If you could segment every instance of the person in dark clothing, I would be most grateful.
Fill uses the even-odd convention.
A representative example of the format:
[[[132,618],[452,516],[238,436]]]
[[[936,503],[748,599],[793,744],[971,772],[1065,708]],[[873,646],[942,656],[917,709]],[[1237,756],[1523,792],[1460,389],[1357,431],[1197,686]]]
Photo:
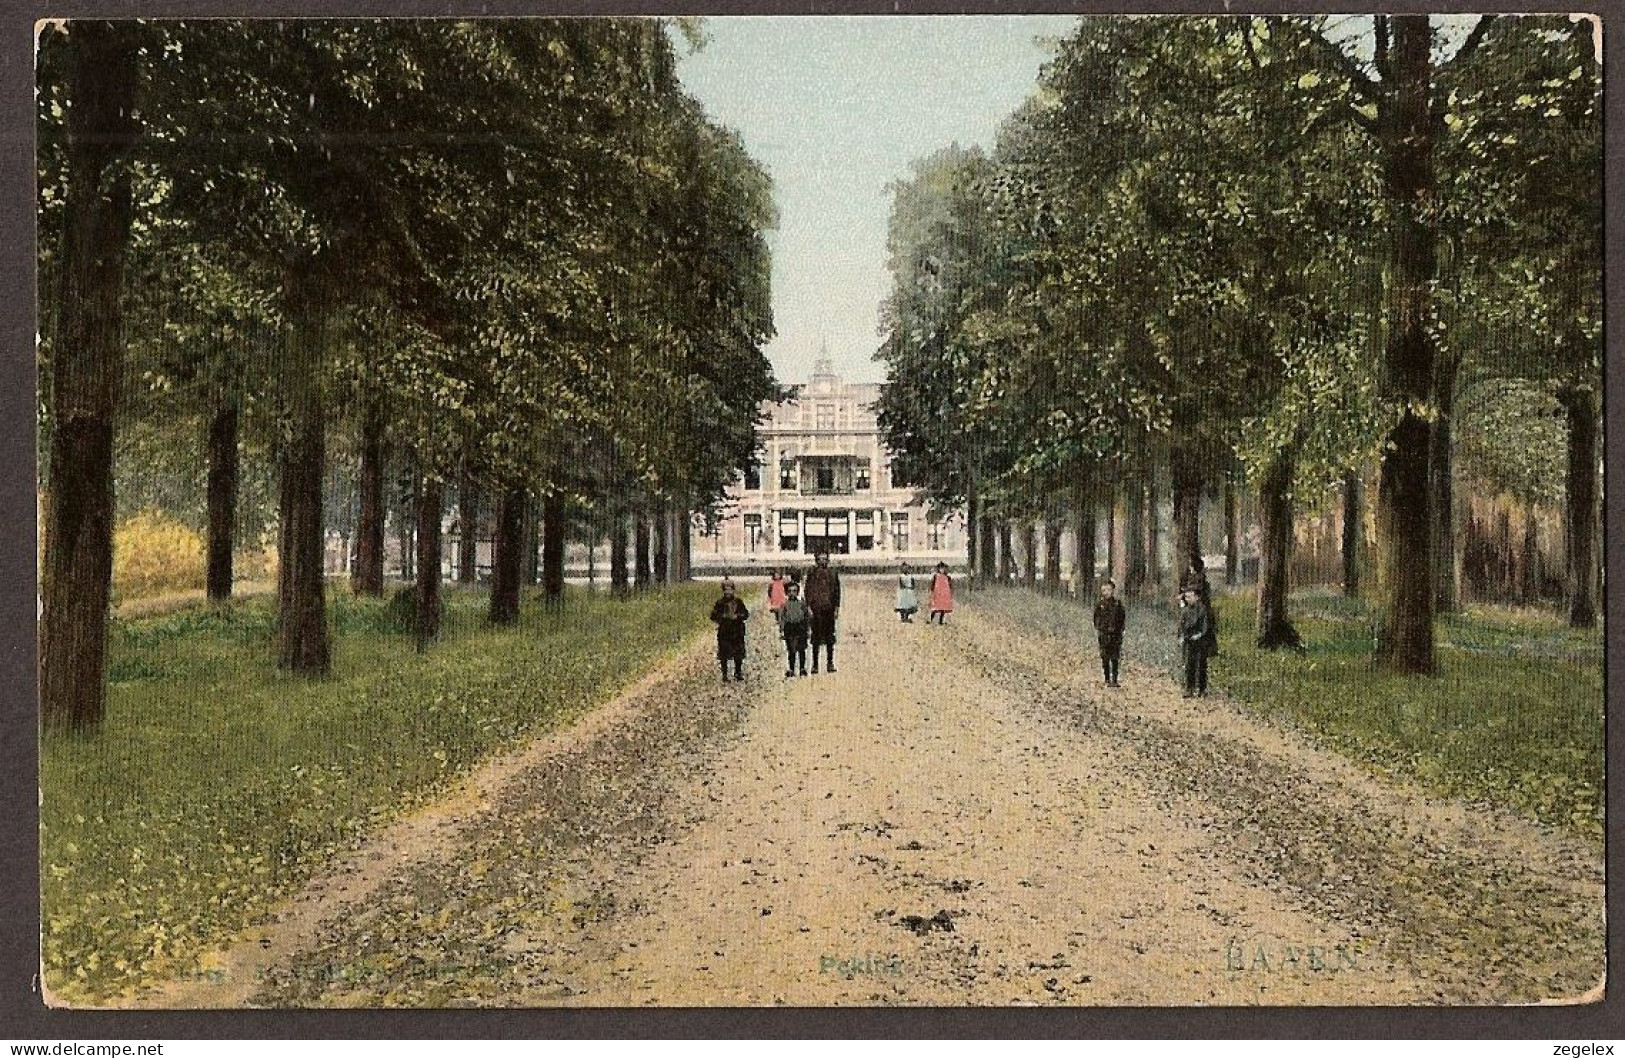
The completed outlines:
[[[1185,671],[1184,698],[1206,696],[1208,683],[1207,664],[1213,646],[1212,625],[1210,611],[1201,601],[1197,589],[1187,588],[1180,594],[1179,633]]]
[[[724,580],[722,584],[722,597],[717,600],[709,617],[717,626],[717,655],[722,671],[723,682],[728,682],[728,664],[732,661],[734,678],[743,682],[742,664],[745,657],[745,623],[749,616],[747,606],[735,595],[735,586],[731,580]]]
[[[1093,621],[1097,634],[1104,677],[1107,687],[1119,687],[1118,674],[1120,656],[1126,623],[1126,611],[1121,601],[1115,597],[1115,583],[1108,578],[1100,585],[1100,598],[1094,610]]]
[[[1181,574],[1179,589],[1181,593],[1187,590],[1195,590],[1203,606],[1211,610],[1212,597],[1210,584],[1205,573],[1205,563],[1200,555],[1192,555],[1188,569]]]
[[[1216,614],[1213,608],[1211,585],[1205,573],[1205,564],[1200,555],[1193,555],[1188,568],[1181,576],[1180,591],[1194,590],[1207,613],[1210,646],[1207,657],[1213,657],[1218,655]]]
[[[807,572],[804,584],[804,598],[810,613],[810,638],[812,649],[812,673],[817,674],[819,670],[818,651],[820,645],[825,647],[828,672],[835,673],[833,654],[836,620],[841,601],[841,588],[838,574],[830,567],[828,553],[821,552],[816,556],[814,568]]]
[[[804,600],[800,599],[800,583],[793,579],[786,587],[787,595],[786,601],[777,613],[781,634],[785,641],[788,661],[785,677],[789,678],[798,674],[807,675],[807,651],[810,613]]]

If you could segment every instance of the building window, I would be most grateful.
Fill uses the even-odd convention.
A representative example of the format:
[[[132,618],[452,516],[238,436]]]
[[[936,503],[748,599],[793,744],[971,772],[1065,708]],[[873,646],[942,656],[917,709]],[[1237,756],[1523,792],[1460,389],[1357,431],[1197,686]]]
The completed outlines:
[[[930,521],[928,525],[928,550],[939,551],[943,549],[943,530],[942,523],[938,521]]]
[[[816,487],[819,492],[826,494],[834,491],[835,484],[835,473],[833,465],[821,464],[816,469]]]
[[[875,524],[874,511],[864,511],[856,513],[855,520],[855,537],[857,550],[861,551],[872,550],[875,545]]]
[[[785,460],[780,463],[780,490],[794,490],[797,486],[796,464],[791,460]]]
[[[891,529],[892,549],[899,551],[907,551],[909,544],[909,517],[907,513],[894,513],[891,517]]]
[[[763,534],[761,514],[747,514],[743,516],[748,551],[753,553],[758,551]]]
[[[751,464],[744,469],[744,489],[748,491],[759,491],[761,487],[761,467],[756,464]]]
[[[855,473],[855,490],[860,491],[867,491],[871,488],[870,473],[870,468],[866,463],[857,467]]]
[[[836,425],[836,411],[834,405],[822,404],[817,406],[816,417],[816,427],[820,430],[834,430]]]

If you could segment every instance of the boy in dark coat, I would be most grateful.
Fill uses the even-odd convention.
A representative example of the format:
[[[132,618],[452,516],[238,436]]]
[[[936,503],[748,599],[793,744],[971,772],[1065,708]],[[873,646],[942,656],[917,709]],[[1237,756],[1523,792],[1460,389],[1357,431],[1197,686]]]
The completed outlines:
[[[717,655],[722,671],[723,682],[728,682],[728,668],[731,660],[735,680],[743,681],[742,665],[745,655],[745,623],[749,616],[747,606],[735,595],[735,586],[731,580],[724,580],[721,587],[723,596],[715,602],[709,618],[717,624]]]
[[[1094,610],[1093,621],[1097,634],[1105,682],[1108,687],[1119,687],[1118,674],[1120,655],[1126,622],[1126,611],[1121,601],[1115,597],[1115,583],[1108,578],[1100,585],[1100,598]]]
[[[789,678],[796,675],[798,669],[801,676],[807,675],[806,659],[810,613],[805,601],[800,598],[800,584],[793,579],[786,587],[787,595],[785,604],[778,610],[777,616],[786,646],[788,662],[785,677]]]
[[[804,598],[811,615],[810,627],[812,651],[812,673],[818,673],[818,649],[821,644],[826,648],[827,671],[833,674],[836,670],[833,661],[833,649],[835,642],[835,625],[841,601],[841,588],[838,574],[830,567],[828,553],[820,552],[815,559],[815,565],[805,578]]]
[[[1186,588],[1180,595],[1179,632],[1185,670],[1185,688],[1183,698],[1205,697],[1207,692],[1207,662],[1214,644],[1211,618],[1208,607],[1201,602],[1198,591],[1194,588]]]
[[[1209,627],[1208,639],[1209,643],[1207,656],[1212,657],[1218,654],[1216,615],[1212,605],[1212,592],[1210,583],[1205,572],[1205,563],[1200,555],[1192,555],[1189,566],[1181,576],[1180,591],[1194,590],[1202,607],[1206,610]]]

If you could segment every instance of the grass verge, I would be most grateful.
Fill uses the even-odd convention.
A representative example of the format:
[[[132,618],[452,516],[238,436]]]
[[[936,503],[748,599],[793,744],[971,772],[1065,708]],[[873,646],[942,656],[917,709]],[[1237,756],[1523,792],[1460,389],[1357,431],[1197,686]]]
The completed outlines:
[[[1305,651],[1263,651],[1254,646],[1255,598],[1249,593],[1215,596],[1222,652],[1210,668],[1212,687],[1254,714],[1304,732],[1319,744],[1383,773],[1412,780],[1437,795],[1494,803],[1583,837],[1600,849],[1603,835],[1604,649],[1600,630],[1570,630],[1553,612],[1483,608],[1441,618],[1436,625],[1437,676],[1412,678],[1384,671],[1374,663],[1371,613],[1365,603],[1321,590],[1294,594],[1289,612],[1305,643]],[[1087,610],[1076,603],[1015,591],[986,595],[986,604],[1035,633],[1059,636],[1093,668],[1097,652]],[[1166,670],[1172,682],[1179,683],[1174,613],[1165,605],[1131,603],[1125,657]]]
[[[254,922],[374,825],[435,797],[488,754],[571,720],[611,696],[705,625],[713,585],[678,586],[626,602],[574,590],[558,612],[528,602],[516,628],[484,625],[485,593],[448,590],[443,640],[421,656],[391,624],[385,603],[330,590],[329,609],[334,635],[334,677],[313,682],[277,672],[270,646],[274,612],[269,598],[115,623],[111,634],[109,710],[101,733],[88,737],[50,737],[42,744],[41,873],[45,984],[71,1004],[110,1001],[150,982],[184,974],[204,951]]]
[[[1440,619],[1436,628],[1437,676],[1409,677],[1384,671],[1374,663],[1370,613],[1360,601],[1307,593],[1293,600],[1292,617],[1305,641],[1305,652],[1258,650],[1252,640],[1254,601],[1247,595],[1215,599],[1224,636],[1223,655],[1212,663],[1214,684],[1255,712],[1302,728],[1327,745],[1385,772],[1410,778],[1441,795],[1498,803],[1601,845],[1603,833],[1604,669],[1601,633],[1568,629],[1555,615],[1526,611],[1472,610]]]

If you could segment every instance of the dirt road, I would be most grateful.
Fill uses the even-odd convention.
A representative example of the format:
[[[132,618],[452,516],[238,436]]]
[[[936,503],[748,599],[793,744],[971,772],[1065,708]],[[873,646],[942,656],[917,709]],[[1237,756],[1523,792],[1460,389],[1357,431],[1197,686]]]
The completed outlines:
[[[943,627],[898,623],[880,586],[849,583],[835,673],[786,681],[770,622],[753,618],[747,683],[721,685],[705,641],[585,723],[490,766],[460,797],[391,829],[189,980],[142,998],[153,1005],[1328,1004],[1525,1003],[1579,998],[1602,982],[1602,867],[1585,846],[1492,810],[1430,800],[1246,716],[1222,698],[1181,700],[1157,657],[1167,631],[1134,614],[1122,690],[1103,689],[1080,611],[1017,591],[972,599]]]

